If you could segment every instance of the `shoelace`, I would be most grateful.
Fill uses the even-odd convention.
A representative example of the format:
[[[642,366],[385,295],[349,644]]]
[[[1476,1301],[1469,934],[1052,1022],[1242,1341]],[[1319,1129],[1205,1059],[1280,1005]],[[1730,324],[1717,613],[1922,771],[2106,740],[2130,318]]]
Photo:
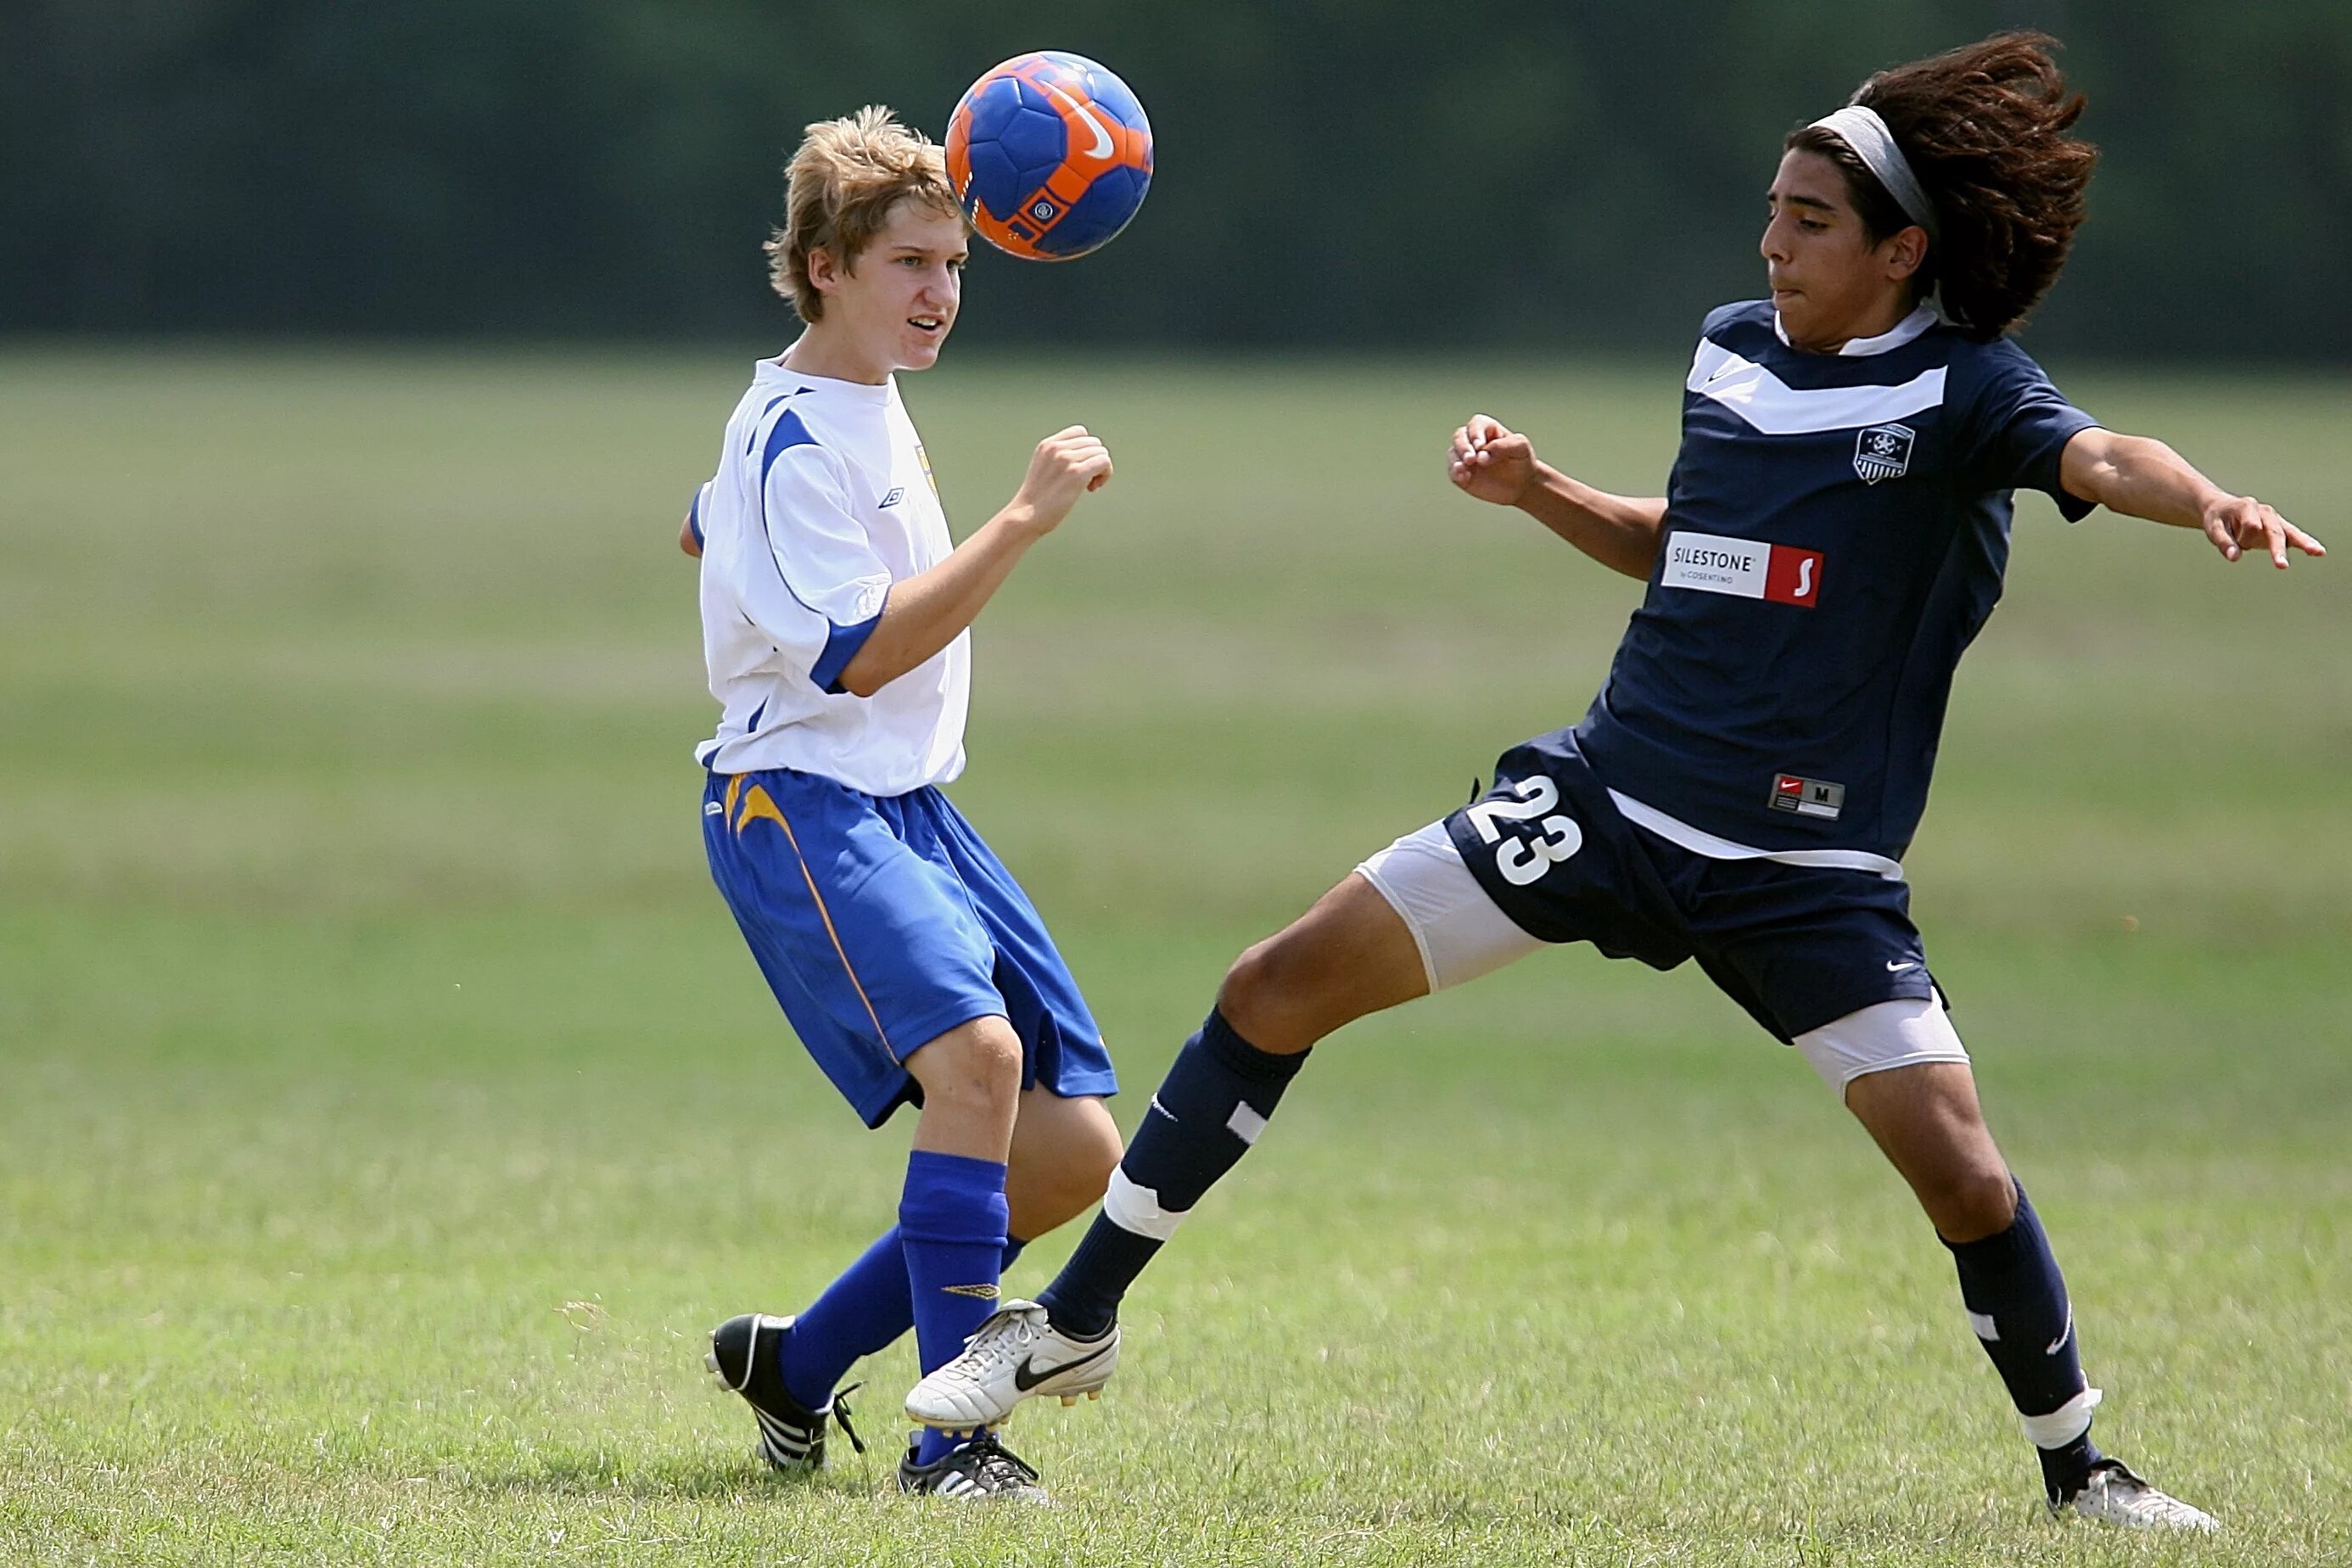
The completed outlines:
[[[844,1436],[847,1438],[856,1453],[862,1456],[867,1449],[856,1432],[850,1421],[851,1413],[845,1397],[863,1386],[862,1382],[836,1391],[830,1404],[832,1415]]]
[[[2099,1478],[2103,1489],[2113,1489],[2164,1518],[2179,1521],[2201,1516],[2202,1511],[2157,1489],[2120,1461],[2110,1458],[2102,1459],[2092,1470],[2093,1477]]]
[[[1041,1336],[1038,1329],[1027,1313],[1003,1314],[996,1323],[984,1325],[969,1344],[974,1362],[966,1374],[970,1381],[982,1381],[1013,1362]]]
[[[980,1475],[992,1480],[1006,1479],[1008,1471],[1013,1479],[1024,1482],[1034,1482],[1039,1479],[1039,1472],[1003,1446],[993,1436],[975,1439],[961,1451],[971,1460],[973,1469]]]

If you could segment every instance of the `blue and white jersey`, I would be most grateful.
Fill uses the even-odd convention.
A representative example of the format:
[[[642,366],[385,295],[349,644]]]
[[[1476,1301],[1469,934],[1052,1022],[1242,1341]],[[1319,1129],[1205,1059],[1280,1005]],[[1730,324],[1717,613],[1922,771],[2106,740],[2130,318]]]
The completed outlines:
[[[691,517],[701,543],[700,606],[710,689],[724,710],[715,736],[697,747],[697,759],[722,774],[782,768],[824,776],[867,795],[893,797],[961,774],[970,684],[970,633],[867,699],[845,692],[839,677],[877,624],[892,584],[940,563],[953,547],[925,456],[894,380],[874,386],[798,374],[774,361],[762,361],[730,422],[716,475],[696,493]]]
[[[1924,809],[1954,669],[2000,595],[2016,487],[2045,490],[2071,521],[2091,510],[2059,485],[2063,447],[2095,420],[2068,404],[2028,355],[2011,342],[1974,342],[1923,307],[1888,333],[1822,355],[1789,346],[1769,303],[1725,306],[1708,316],[1686,384],[1681,449],[1671,478],[1659,557],[1601,694],[1575,732],[1579,745],[1632,819],[1699,853],[1726,858],[1791,852],[1811,864],[1853,864],[1895,877]]]

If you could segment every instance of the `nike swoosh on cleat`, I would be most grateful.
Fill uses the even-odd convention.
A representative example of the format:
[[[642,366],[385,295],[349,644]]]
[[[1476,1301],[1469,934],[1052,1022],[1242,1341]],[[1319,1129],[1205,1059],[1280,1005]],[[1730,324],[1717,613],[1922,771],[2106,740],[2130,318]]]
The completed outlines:
[[[1065,1373],[1083,1367],[1108,1353],[1114,1346],[1107,1343],[1087,1355],[1041,1372],[1033,1372],[1034,1356],[1025,1358],[1020,1365],[1014,1369],[1013,1379],[1016,1388],[1024,1394],[1029,1393],[1042,1383]]]

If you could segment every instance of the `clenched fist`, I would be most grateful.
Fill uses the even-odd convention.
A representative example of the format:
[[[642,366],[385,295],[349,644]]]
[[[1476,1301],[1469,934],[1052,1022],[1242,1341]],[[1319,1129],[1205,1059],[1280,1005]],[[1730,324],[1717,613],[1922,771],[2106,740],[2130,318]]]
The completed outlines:
[[[1010,509],[1023,515],[1038,534],[1049,532],[1064,520],[1081,495],[1099,489],[1112,478],[1113,465],[1108,447],[1083,426],[1072,426],[1047,437],[1039,444]]]
[[[1457,488],[1479,500],[1507,506],[1519,505],[1536,476],[1536,459],[1529,438],[1509,430],[1489,416],[1478,413],[1454,432],[1449,455],[1448,477]]]

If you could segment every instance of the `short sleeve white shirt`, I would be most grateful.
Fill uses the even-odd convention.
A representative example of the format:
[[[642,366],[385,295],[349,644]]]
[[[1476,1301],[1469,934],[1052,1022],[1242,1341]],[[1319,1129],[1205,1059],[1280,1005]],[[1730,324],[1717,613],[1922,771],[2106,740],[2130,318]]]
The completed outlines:
[[[695,496],[694,521],[702,538],[700,606],[710,689],[723,710],[716,734],[697,748],[697,760],[725,774],[782,767],[825,776],[872,795],[894,795],[954,779],[961,772],[970,680],[970,632],[960,635],[938,655],[864,699],[840,689],[839,676],[877,623],[892,584],[940,563],[953,547],[926,458],[894,379],[877,386],[798,374],[774,361],[762,361],[730,423],[716,474]]]

